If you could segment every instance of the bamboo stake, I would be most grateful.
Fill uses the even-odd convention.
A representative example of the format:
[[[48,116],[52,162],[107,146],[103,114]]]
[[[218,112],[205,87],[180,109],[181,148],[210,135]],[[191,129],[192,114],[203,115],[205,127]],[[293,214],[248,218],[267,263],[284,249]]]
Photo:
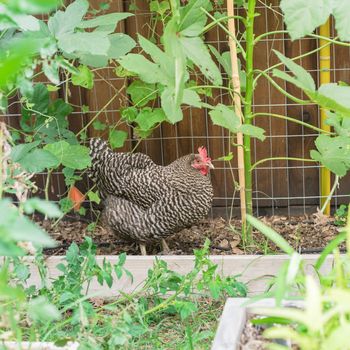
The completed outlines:
[[[325,84],[330,83],[331,79],[330,71],[331,65],[331,50],[329,45],[324,45],[328,42],[324,39],[320,39],[320,46],[325,46],[325,47],[320,50],[320,83]],[[321,207],[323,207],[330,193],[331,187],[331,176],[330,171],[323,167],[321,169],[320,193],[321,191]],[[320,27],[320,35],[329,38],[330,36],[330,19],[326,23]],[[330,133],[330,126],[325,123],[327,117],[326,113],[322,108],[321,113],[321,128],[326,131]],[[330,215],[330,202],[329,200],[325,207],[324,214],[326,215]]]
[[[240,118],[242,124],[244,118],[241,106],[241,89],[239,76],[238,61],[236,45],[234,39],[236,36],[234,14],[234,0],[227,0],[227,9],[229,18],[228,23],[228,29],[232,36],[229,36],[229,43],[231,59],[232,75],[232,81],[234,92],[234,106],[236,115]],[[243,139],[243,133],[237,133],[237,146],[238,170],[240,193],[240,197],[241,217],[243,226],[243,230],[246,226],[246,207],[245,184],[244,150]]]

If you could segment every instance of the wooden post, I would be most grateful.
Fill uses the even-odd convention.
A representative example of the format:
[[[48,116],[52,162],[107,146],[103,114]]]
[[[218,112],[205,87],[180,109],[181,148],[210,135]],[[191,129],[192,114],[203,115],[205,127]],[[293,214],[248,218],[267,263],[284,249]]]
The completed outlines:
[[[320,50],[320,85],[330,83],[331,79],[330,80],[331,53],[330,44]],[[322,208],[330,192],[331,188],[331,178],[330,171],[323,166],[321,168],[320,184],[321,200],[321,206]],[[320,27],[320,35],[329,38],[330,36],[330,19],[326,23]],[[322,108],[321,113],[321,128],[326,131],[330,131],[330,126],[325,123],[327,117],[326,113]],[[330,215],[330,200],[324,211],[324,215]],[[326,40],[320,39],[320,46],[324,46],[327,42]]]
[[[241,104],[241,99],[240,97],[241,91],[239,75],[238,61],[236,44],[233,38],[236,37],[234,14],[234,0],[227,0],[227,4],[228,16],[230,17],[228,21],[228,29],[232,36],[229,36],[229,43],[231,59],[232,75],[232,81],[234,92],[234,106],[236,115],[240,118],[241,122],[243,122],[244,118],[242,111]],[[246,208],[245,185],[245,177],[244,156],[243,133],[237,133],[237,146],[238,170],[240,193],[240,200],[241,214],[242,224],[244,225],[243,230],[246,226]]]

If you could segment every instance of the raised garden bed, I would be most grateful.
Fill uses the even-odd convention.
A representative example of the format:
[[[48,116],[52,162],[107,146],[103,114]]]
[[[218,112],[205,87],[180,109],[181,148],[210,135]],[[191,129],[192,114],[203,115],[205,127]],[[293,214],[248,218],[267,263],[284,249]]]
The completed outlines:
[[[246,298],[229,298],[226,302],[219,324],[215,338],[213,343],[212,350],[261,350],[265,349],[267,343],[261,335],[261,328],[256,327],[249,322],[249,319],[253,316],[252,312],[252,308],[257,307],[275,307],[275,300],[271,299],[262,300],[246,305],[245,304],[250,300]],[[291,302],[289,301],[283,305],[295,307],[302,307],[302,302],[296,301]]]
[[[278,248],[258,231],[254,230],[254,244],[244,247],[241,241],[241,221],[237,219],[229,221],[222,218],[217,218],[203,221],[199,224],[166,238],[171,251],[168,255],[193,255],[193,249],[200,249],[203,245],[206,238],[211,240],[211,255],[272,254],[279,253]],[[58,248],[46,250],[46,255],[64,255],[65,251],[72,242],[78,243],[83,242],[85,236],[90,236],[98,246],[98,255],[116,255],[124,251],[129,255],[140,255],[139,246],[134,242],[130,242],[119,238],[117,234],[100,225],[96,225],[72,217],[69,221],[62,221],[53,227],[50,221],[39,222],[59,244]],[[302,253],[319,253],[325,245],[339,233],[339,227],[335,225],[333,218],[320,218],[315,215],[287,217],[283,216],[261,217],[262,221],[273,228],[286,239],[295,250]],[[161,253],[160,243],[146,246],[150,255],[157,255]]]
[[[211,260],[220,267],[217,270],[225,276],[239,275],[239,280],[247,284],[249,293],[251,295],[262,293],[267,289],[273,279],[277,274],[282,264],[291,259],[286,255],[258,256],[250,255],[244,255],[240,256],[211,256]],[[133,276],[133,283],[129,278],[125,276],[115,282],[111,288],[101,285],[95,280],[90,284],[89,289],[91,294],[97,294],[104,297],[112,297],[118,295],[121,291],[127,293],[131,292],[144,281],[147,276],[148,271],[153,265],[155,256],[128,256],[124,266]],[[187,273],[193,269],[194,261],[194,256],[162,256],[161,259],[168,263],[169,268],[179,273]],[[57,265],[63,260],[63,257],[57,256],[53,256],[46,259],[49,278],[54,278],[63,273],[57,269]],[[318,254],[304,254],[303,259],[308,273],[313,274],[314,270],[312,266],[318,258]],[[40,277],[38,269],[34,264],[30,264],[31,276],[28,281],[28,285],[32,284],[36,285],[40,285]],[[113,264],[118,262],[118,256],[97,256],[98,263],[102,264],[105,258]],[[333,262],[333,257],[328,256],[320,271],[327,272],[331,269]],[[33,258],[27,257],[28,261],[31,262]]]

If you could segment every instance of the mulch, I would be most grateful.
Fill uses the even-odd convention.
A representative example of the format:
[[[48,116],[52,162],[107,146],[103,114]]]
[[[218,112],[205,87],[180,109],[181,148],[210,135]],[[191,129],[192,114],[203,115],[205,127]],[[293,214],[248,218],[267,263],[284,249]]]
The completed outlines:
[[[193,255],[193,250],[201,248],[207,237],[211,242],[211,254],[216,255],[269,254],[280,253],[279,249],[259,232],[254,231],[254,243],[249,246],[243,246],[240,233],[242,223],[237,218],[230,221],[221,218],[205,220],[200,223],[173,235],[166,239],[172,255]],[[124,240],[111,230],[98,224],[91,231],[91,225],[87,222],[75,219],[76,220],[62,220],[54,227],[50,221],[40,221],[39,223],[58,243],[58,248],[46,250],[47,255],[63,255],[71,242],[82,243],[87,235],[91,237],[97,246],[97,253],[103,255],[116,255],[124,251],[129,255],[140,255],[138,243]],[[305,215],[287,218],[282,216],[260,217],[259,219],[282,235],[297,251],[305,253],[319,253],[324,246],[338,234],[340,229],[334,223],[334,219],[318,215]],[[147,245],[147,254],[152,255],[163,255],[160,245],[156,243]]]

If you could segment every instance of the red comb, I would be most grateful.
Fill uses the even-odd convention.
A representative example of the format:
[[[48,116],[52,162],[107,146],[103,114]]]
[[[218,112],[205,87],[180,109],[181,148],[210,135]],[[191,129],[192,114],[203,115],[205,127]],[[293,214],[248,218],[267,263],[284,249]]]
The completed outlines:
[[[198,152],[200,156],[204,159],[208,158],[207,149],[203,146],[202,146],[198,148]]]

